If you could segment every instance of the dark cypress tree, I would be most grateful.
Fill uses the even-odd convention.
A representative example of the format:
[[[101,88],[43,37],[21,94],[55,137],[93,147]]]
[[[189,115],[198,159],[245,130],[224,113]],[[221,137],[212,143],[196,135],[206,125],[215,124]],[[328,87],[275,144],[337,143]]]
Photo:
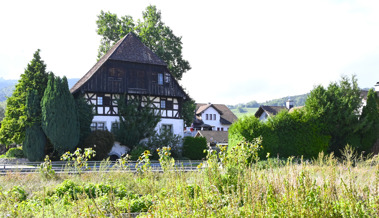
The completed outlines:
[[[77,145],[79,138],[80,130],[75,102],[74,98],[69,91],[66,77],[61,78],[50,75],[49,78],[48,84],[41,102],[42,112],[42,128],[48,138],[53,145],[59,156],[68,151],[73,151]]]
[[[360,150],[363,151],[370,152],[372,147],[375,142],[379,137],[379,114],[377,102],[377,97],[375,91],[372,89],[370,89],[367,96],[367,101],[366,106],[363,107],[362,112],[360,119],[360,123],[362,124],[361,131],[361,146]]]
[[[37,89],[28,93],[28,97],[26,103],[26,108],[28,124],[26,127],[25,138],[23,145],[23,151],[25,156],[31,161],[36,161],[43,160],[45,153],[44,151],[46,143],[46,137],[41,127],[41,110],[40,103],[41,99],[38,94]]]
[[[80,137],[78,146],[81,147],[84,145],[84,142],[91,132],[91,130],[90,126],[92,122],[94,116],[93,112],[93,108],[92,105],[86,103],[85,99],[82,97],[80,97],[76,99],[75,100],[78,113],[78,119],[80,127]]]

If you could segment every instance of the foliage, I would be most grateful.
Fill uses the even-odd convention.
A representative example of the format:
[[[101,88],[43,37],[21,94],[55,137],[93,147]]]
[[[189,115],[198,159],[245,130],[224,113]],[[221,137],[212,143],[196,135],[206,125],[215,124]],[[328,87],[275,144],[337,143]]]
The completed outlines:
[[[151,169],[151,163],[150,158],[151,154],[149,150],[145,150],[140,156],[138,159],[136,164],[135,167],[137,171],[137,172],[142,173],[146,172]]]
[[[192,99],[187,99],[187,100],[183,102],[182,111],[182,115],[184,122],[185,126],[191,126],[192,123],[194,119],[194,117],[196,106],[195,101]]]
[[[157,148],[164,146],[169,147],[170,147],[172,154],[173,157],[177,157],[181,156],[180,146],[182,143],[182,139],[180,135],[176,135],[174,134],[169,130],[161,130],[159,134],[155,132],[152,136],[148,138],[147,142],[142,143],[145,147],[149,149],[152,155],[152,159],[158,159],[158,155],[156,152]]]
[[[24,153],[21,147],[13,147],[15,148],[11,148],[6,152],[5,157],[10,158],[22,158],[26,157],[24,155]]]
[[[270,158],[264,161],[253,161],[247,164],[245,158],[253,145],[258,149],[257,143],[240,144],[233,156],[222,147],[220,153],[212,152],[210,159],[214,160],[215,165],[204,164],[197,172],[169,171],[163,174],[149,170],[142,174],[130,172],[99,172],[89,173],[80,177],[70,174],[62,174],[63,182],[59,179],[53,180],[41,179],[38,174],[8,174],[0,177],[0,214],[6,217],[37,217],[126,217],[136,215],[131,213],[139,213],[138,217],[376,217],[379,212],[378,200],[379,162],[378,157],[364,158],[358,157],[351,147],[343,149],[341,160],[331,155],[320,155],[313,161],[300,159],[296,160],[292,157],[285,160]],[[258,154],[256,149],[253,153]]]
[[[4,119],[5,115],[6,107],[6,101],[4,102],[0,102],[0,122]]]
[[[40,164],[39,172],[41,176],[45,179],[51,179],[56,177],[55,171],[53,170],[51,160],[50,160],[48,155],[46,155],[46,156],[43,163]]]
[[[106,159],[114,144],[114,138],[113,134],[107,131],[96,130],[96,131],[91,132],[90,134],[85,141],[84,146],[81,148],[92,148],[96,153],[95,161],[96,160],[101,160]]]
[[[134,99],[129,99],[128,101],[125,95],[118,100],[118,109],[120,121],[120,125],[119,129],[112,129],[112,132],[114,132],[116,140],[127,146],[131,149],[137,145],[141,140],[147,138],[155,134],[155,128],[160,120],[160,116],[156,115],[154,111],[153,105],[147,96],[147,102],[143,104],[141,96],[138,96]]]
[[[130,16],[123,16],[119,19],[116,14],[101,11],[96,22],[98,27],[97,31],[98,35],[102,36],[101,43],[99,48],[98,59],[100,59],[114,44],[128,33],[131,32],[135,32],[142,42],[167,64],[168,69],[176,79],[180,80],[185,72],[191,69],[188,61],[184,60],[182,56],[182,45],[181,38],[174,35],[172,30],[161,21],[161,12],[154,6],[149,5],[143,13],[143,20],[138,20],[136,24]]]
[[[329,142],[329,137],[322,134],[322,125],[318,123],[316,117],[301,110],[296,110],[290,114],[286,111],[281,112],[277,115],[266,122],[262,122],[257,118],[253,116],[247,116],[240,119],[231,126],[229,130],[229,145],[230,149],[242,141],[246,140],[251,141],[258,137],[262,136],[262,144],[263,148],[260,152],[260,157],[264,158],[267,153],[276,154],[281,157],[298,156],[304,155],[302,156],[309,158],[317,156],[319,152],[326,150]]]
[[[203,151],[207,149],[207,142],[205,138],[203,137],[196,138],[192,137],[185,137],[183,141],[183,151],[182,155],[192,160],[201,160],[206,157],[206,153]]]
[[[85,170],[89,169],[88,164],[88,160],[92,158],[96,155],[96,152],[91,148],[85,148],[83,154],[81,151],[83,150],[79,148],[78,147],[74,153],[70,153],[69,151],[62,155],[61,160],[66,161],[68,166],[72,166],[80,175],[82,171]]]
[[[353,147],[358,147],[357,142],[352,140],[356,136],[356,132],[359,131],[359,125],[358,121],[359,115],[358,111],[361,105],[360,90],[355,76],[352,76],[351,80],[344,75],[339,83],[334,82],[330,83],[327,89],[320,85],[314,88],[308,96],[305,106],[307,113],[312,114],[317,117],[322,126],[322,133],[331,137],[330,144],[328,150],[329,152],[333,152],[338,155],[340,150],[348,143],[352,144]]]
[[[157,151],[159,156],[159,160],[161,167],[164,170],[162,171],[166,171],[171,168],[174,167],[175,163],[174,157],[173,159],[171,156],[171,147],[161,147],[163,148],[158,148]]]
[[[69,91],[66,76],[62,79],[51,74],[49,78],[48,84],[41,102],[42,112],[42,128],[46,135],[49,139],[60,156],[67,151],[73,151],[77,145],[79,140],[80,129],[77,115],[78,115],[76,108],[75,101],[73,97]]]
[[[130,155],[131,160],[136,161],[138,160],[141,154],[142,153],[148,148],[141,144],[135,147],[131,150]]]
[[[359,148],[360,151],[364,151],[369,152],[375,142],[379,137],[379,104],[377,104],[377,98],[378,98],[374,90],[370,89],[367,95],[367,101],[366,106],[363,107],[362,112],[362,113],[359,120],[361,127],[361,132],[360,130],[361,136],[360,135],[361,140],[361,145]]]
[[[41,98],[35,90],[28,93],[26,104],[26,112],[28,119],[27,119],[29,124],[30,125],[26,126],[25,139],[23,144],[23,148],[24,154],[28,159],[30,161],[38,161],[42,160],[45,154],[46,137],[41,127],[41,108],[40,106]]]
[[[92,105],[86,103],[85,99],[81,96],[75,99],[75,100],[78,116],[78,120],[80,128],[80,133],[78,145],[80,146],[84,144],[85,139],[90,135],[91,131],[90,125],[91,125],[94,116],[93,111]]]
[[[5,117],[2,122],[0,130],[0,143],[8,145],[12,143],[16,143],[20,144],[24,141],[25,135],[25,129],[27,124],[28,124],[27,120],[26,109],[27,93],[33,90],[37,90],[37,96],[43,96],[47,83],[48,78],[48,74],[46,71],[46,66],[40,56],[40,51],[39,49],[34,53],[32,61],[28,65],[17,84],[12,96],[7,99],[7,107],[5,113]]]

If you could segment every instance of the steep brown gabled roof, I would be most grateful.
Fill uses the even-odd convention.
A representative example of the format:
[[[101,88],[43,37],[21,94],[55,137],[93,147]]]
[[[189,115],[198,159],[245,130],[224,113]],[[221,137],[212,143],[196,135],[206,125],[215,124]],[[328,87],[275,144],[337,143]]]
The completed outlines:
[[[153,52],[146,46],[140,41],[136,35],[132,33],[128,33],[125,37],[121,39],[102,57],[100,59],[80,80],[69,90],[72,94],[94,75],[99,68],[108,60],[114,60],[131,62],[138,63],[157,65],[167,66],[167,64],[162,60]]]
[[[288,109],[284,106],[265,106],[261,105],[255,114],[256,115],[254,116],[259,118],[263,113],[264,112],[265,112],[270,116],[274,116],[280,112],[282,110],[286,110]]]
[[[209,104],[197,103],[196,106],[196,115],[200,115],[202,113],[207,109],[210,107],[212,107],[217,111],[219,112],[220,116],[221,116],[220,121],[223,124],[229,125],[232,124],[235,120],[236,122],[237,118],[234,114],[226,105],[222,104]]]
[[[211,142],[218,144],[227,144],[228,142],[228,132],[226,131],[198,131],[195,137],[202,137],[206,138],[206,139],[208,143],[213,143]]]

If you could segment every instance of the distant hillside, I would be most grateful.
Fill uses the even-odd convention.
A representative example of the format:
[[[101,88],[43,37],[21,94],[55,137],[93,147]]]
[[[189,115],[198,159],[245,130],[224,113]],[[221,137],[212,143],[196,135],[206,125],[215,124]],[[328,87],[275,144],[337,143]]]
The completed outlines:
[[[286,102],[289,98],[293,101],[295,106],[304,106],[305,104],[306,99],[308,95],[309,94],[304,94],[302,95],[292,96],[280,98],[281,99],[276,99],[268,101],[265,102],[260,104],[261,105],[278,106],[285,106]]]
[[[7,79],[0,78],[0,102],[2,102],[6,100],[6,98],[11,96],[15,88],[15,86],[18,82],[18,80],[5,80]],[[72,79],[68,79],[68,84],[70,89],[79,79],[80,78],[70,78]]]
[[[256,102],[258,101],[251,101],[244,104],[231,105],[227,105],[237,117],[241,117],[247,115],[252,115],[256,112],[260,105],[279,106],[285,106],[286,102],[289,98],[294,101],[294,105],[297,106],[304,106],[308,94],[305,94],[301,95],[285,97],[268,101],[261,103]]]

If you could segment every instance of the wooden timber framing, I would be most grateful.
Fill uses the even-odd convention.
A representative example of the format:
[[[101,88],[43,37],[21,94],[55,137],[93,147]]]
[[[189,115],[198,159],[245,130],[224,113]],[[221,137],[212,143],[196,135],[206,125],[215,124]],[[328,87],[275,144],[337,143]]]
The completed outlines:
[[[142,99],[142,104],[146,103],[148,98],[152,101],[155,112],[163,118],[181,119],[182,103],[189,97],[168,70],[166,64],[155,54],[141,42],[133,33],[130,33],[115,44],[70,90],[75,97],[84,96],[88,103],[93,105],[95,115],[102,116],[118,116],[118,111],[117,100],[122,96],[127,96],[126,100],[136,98]]]

